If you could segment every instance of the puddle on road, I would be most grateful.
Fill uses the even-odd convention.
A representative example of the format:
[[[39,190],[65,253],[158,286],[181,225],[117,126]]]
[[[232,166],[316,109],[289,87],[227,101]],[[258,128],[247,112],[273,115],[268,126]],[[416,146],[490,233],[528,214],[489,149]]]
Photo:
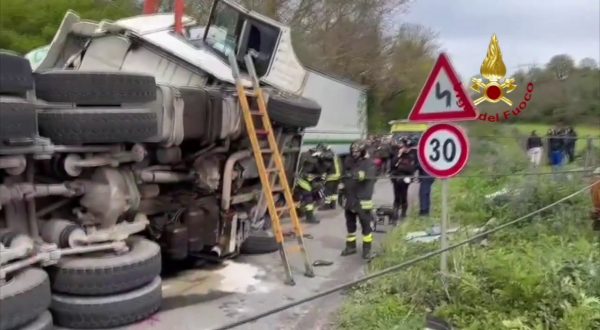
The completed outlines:
[[[182,272],[175,278],[167,280],[163,285],[163,295],[167,297],[193,295],[205,295],[213,292],[232,293],[266,293],[270,291],[270,286],[264,279],[266,276],[266,270],[251,264],[237,262],[229,260],[224,262],[223,266],[217,269],[201,270],[193,270]]]

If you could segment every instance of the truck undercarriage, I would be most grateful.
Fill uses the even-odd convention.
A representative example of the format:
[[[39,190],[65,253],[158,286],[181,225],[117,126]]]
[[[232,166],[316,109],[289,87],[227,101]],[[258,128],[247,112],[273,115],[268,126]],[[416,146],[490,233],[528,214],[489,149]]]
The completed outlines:
[[[57,324],[74,328],[110,327],[130,323],[148,316],[160,307],[161,257],[177,260],[199,257],[217,261],[244,253],[272,252],[278,247],[269,235],[269,221],[264,202],[260,204],[262,189],[233,86],[188,59],[195,46],[185,41],[180,48],[167,49],[124,24],[97,24],[83,21],[68,12],[45,58],[33,74],[28,60],[14,54],[0,52],[0,272],[1,330],[12,329],[48,316],[44,311],[50,306]],[[313,101],[293,95],[274,86],[266,86],[268,94],[267,110],[276,130],[288,177],[294,178],[305,128],[317,125],[321,107]],[[162,18],[158,15],[144,24],[160,26]],[[33,304],[36,308],[18,309],[24,304]],[[32,265],[45,267],[49,275],[37,268]],[[172,26],[162,27],[167,32]]]

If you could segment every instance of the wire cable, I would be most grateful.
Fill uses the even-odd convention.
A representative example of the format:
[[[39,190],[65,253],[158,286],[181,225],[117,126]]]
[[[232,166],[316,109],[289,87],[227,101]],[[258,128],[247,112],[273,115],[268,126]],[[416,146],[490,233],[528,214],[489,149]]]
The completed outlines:
[[[313,300],[329,295],[342,290],[351,288],[356,285],[411,266],[417,263],[457,248],[492,234],[551,208],[586,191],[596,184],[600,183],[600,179],[598,181],[552,203],[509,222],[505,223],[487,231],[477,234],[466,240],[451,245],[446,248],[433,251],[420,256],[363,277],[359,279],[345,283],[294,302],[288,303],[276,308],[212,329],[215,330],[224,330],[229,329],[252,322],[265,317],[288,309]]]
[[[362,134],[362,132],[351,131],[335,130],[309,130],[305,132],[305,134],[324,135],[353,135]],[[468,134],[470,139],[471,138],[504,139],[512,139],[516,140],[521,139],[525,139],[530,137],[530,135],[524,135],[519,134],[515,135],[486,135]],[[555,138],[569,140],[600,140],[600,136],[593,135],[569,136],[551,136],[541,135],[537,137],[544,139]],[[378,137],[397,134],[401,135],[404,133],[371,133],[367,132],[366,135],[372,135]],[[406,133],[407,135],[414,133]]]
[[[573,173],[591,173],[595,170],[591,169],[582,169],[580,170],[569,170],[550,172],[534,172],[512,173],[493,174],[487,173],[482,174],[464,175],[459,175],[451,179],[470,178],[485,178],[508,177],[548,175],[570,174]],[[382,175],[380,176],[370,177],[366,177],[366,179],[380,180],[389,179],[399,179],[410,178],[423,179],[427,178],[431,179],[431,176],[399,175]]]

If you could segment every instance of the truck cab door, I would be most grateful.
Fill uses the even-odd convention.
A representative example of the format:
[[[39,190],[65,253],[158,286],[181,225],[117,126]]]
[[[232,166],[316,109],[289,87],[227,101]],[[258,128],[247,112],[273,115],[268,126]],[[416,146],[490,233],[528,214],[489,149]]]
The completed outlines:
[[[268,73],[274,54],[275,48],[279,41],[280,33],[279,28],[262,23],[254,19],[246,18],[244,22],[238,44],[236,57],[241,66],[245,68],[244,61],[244,56],[253,50],[256,55],[254,58],[254,62],[258,76],[261,77]]]

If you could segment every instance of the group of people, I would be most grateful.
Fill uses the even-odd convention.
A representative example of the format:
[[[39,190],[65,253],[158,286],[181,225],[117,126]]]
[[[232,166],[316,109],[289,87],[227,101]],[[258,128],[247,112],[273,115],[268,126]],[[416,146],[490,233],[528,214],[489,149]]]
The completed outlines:
[[[548,164],[556,168],[562,166],[567,160],[569,163],[574,162],[577,137],[575,130],[571,126],[563,128],[552,128],[548,130],[546,137],[548,151],[547,149]],[[540,165],[543,153],[544,153],[544,144],[541,137],[537,135],[537,131],[533,130],[527,141],[527,150],[530,161],[536,167]]]
[[[434,180],[419,164],[416,150],[417,138],[397,136],[387,140],[387,144],[373,143],[372,139],[355,141],[350,148],[350,155],[341,162],[337,154],[328,147],[321,144],[302,154],[299,173],[294,191],[300,203],[300,210],[308,223],[320,223],[315,214],[316,202],[323,201],[321,209],[335,209],[338,202],[338,187],[342,186],[343,204],[347,233],[346,244],[341,256],[345,256],[357,253],[357,220],[360,224],[362,233],[362,258],[371,259],[371,246],[373,241],[372,228],[374,204],[372,199],[376,180],[380,175],[382,166],[392,180],[394,194],[393,205],[393,214],[390,220],[393,225],[407,216],[408,204],[408,188],[411,183],[420,181],[419,195],[420,203],[420,215],[429,216],[431,188]]]

